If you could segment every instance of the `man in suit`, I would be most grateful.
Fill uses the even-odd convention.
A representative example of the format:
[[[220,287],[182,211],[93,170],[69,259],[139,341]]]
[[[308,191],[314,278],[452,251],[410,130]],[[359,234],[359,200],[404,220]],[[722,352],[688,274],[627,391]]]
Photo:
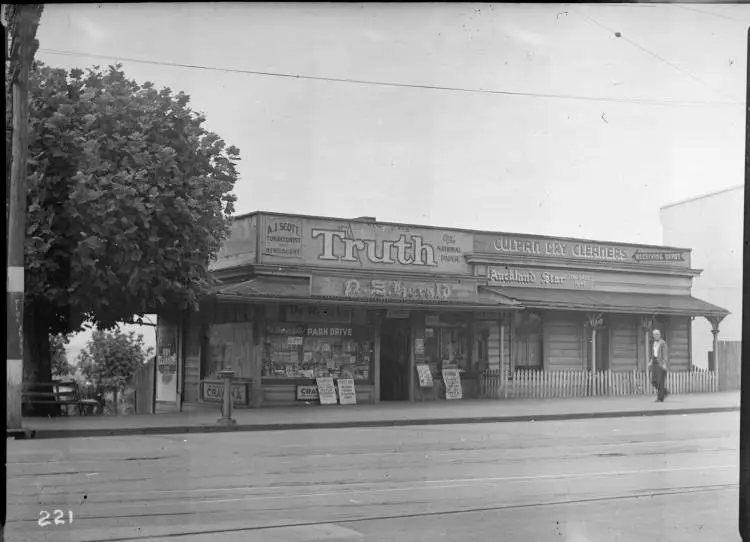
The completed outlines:
[[[661,334],[659,330],[653,330],[653,340],[652,361],[651,365],[652,373],[652,384],[657,392],[657,402],[663,402],[669,392],[665,387],[666,383],[666,379],[668,358],[668,352],[667,343],[661,338]]]

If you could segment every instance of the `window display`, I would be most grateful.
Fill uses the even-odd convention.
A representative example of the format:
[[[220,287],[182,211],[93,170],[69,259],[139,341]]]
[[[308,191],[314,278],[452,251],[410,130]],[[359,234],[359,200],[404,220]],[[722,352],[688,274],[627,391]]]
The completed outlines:
[[[263,377],[267,379],[313,379],[321,377],[350,378],[359,381],[369,381],[371,377],[371,365],[373,353],[373,342],[366,327],[339,325],[311,324],[277,324],[267,326],[265,331],[263,369]]]
[[[425,331],[425,361],[429,366],[433,377],[440,377],[442,369],[451,369],[455,368],[466,369],[465,365],[468,360],[466,350],[466,327],[427,327]]]

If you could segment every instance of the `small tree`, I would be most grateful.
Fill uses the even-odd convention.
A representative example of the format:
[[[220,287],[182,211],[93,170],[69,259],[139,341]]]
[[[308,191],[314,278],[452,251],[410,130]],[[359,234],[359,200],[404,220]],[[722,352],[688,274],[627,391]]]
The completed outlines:
[[[109,331],[94,331],[92,337],[79,355],[79,362],[82,373],[98,387],[114,391],[122,391],[138,369],[152,355],[152,348],[145,349],[142,335],[137,335],[133,332],[126,334],[119,329]]]
[[[69,339],[67,335],[59,334],[61,335],[56,335],[50,336],[50,351],[52,370],[53,376],[59,377],[71,375],[75,374],[75,368],[68,361],[67,355],[65,347],[69,343]]]

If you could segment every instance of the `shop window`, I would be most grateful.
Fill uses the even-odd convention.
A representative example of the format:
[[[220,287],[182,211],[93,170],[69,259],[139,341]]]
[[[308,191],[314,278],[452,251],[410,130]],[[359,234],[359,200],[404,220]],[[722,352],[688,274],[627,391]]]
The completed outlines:
[[[474,361],[475,368],[481,371],[489,369],[489,343],[490,331],[489,327],[479,327],[476,331],[475,337],[476,345],[475,351],[476,355],[476,359]]]
[[[468,358],[466,354],[466,329],[462,327],[427,327],[425,331],[425,361],[430,367],[433,375],[438,376],[443,369],[459,368],[468,371]]]
[[[320,377],[352,378],[358,381],[370,381],[373,344],[367,327],[319,325],[314,324],[304,325],[277,324],[267,326],[264,336],[263,363],[263,379],[312,379]]]
[[[252,326],[248,323],[226,323],[211,325],[209,333],[209,345],[207,361],[206,376],[211,379],[216,378],[222,369],[233,369],[238,378],[252,378],[252,350],[253,346],[252,335]]]

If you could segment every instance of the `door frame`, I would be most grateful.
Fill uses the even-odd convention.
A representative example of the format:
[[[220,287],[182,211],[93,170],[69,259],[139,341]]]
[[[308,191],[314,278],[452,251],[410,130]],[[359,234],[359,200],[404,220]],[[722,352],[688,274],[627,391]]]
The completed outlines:
[[[411,372],[411,367],[413,363],[413,350],[411,346],[414,327],[409,319],[394,319],[382,318],[380,327],[379,370],[378,378],[379,392],[379,401],[396,402],[411,400],[411,389],[412,385]],[[402,372],[399,376],[403,379],[398,389],[398,398],[383,399],[383,389],[392,389],[387,382],[383,382],[384,375],[387,379],[389,374],[394,375],[398,374],[391,365],[385,365],[384,350],[383,345],[388,339],[393,336],[402,335],[400,342],[406,347]],[[388,361],[398,367],[397,362],[393,359]]]

